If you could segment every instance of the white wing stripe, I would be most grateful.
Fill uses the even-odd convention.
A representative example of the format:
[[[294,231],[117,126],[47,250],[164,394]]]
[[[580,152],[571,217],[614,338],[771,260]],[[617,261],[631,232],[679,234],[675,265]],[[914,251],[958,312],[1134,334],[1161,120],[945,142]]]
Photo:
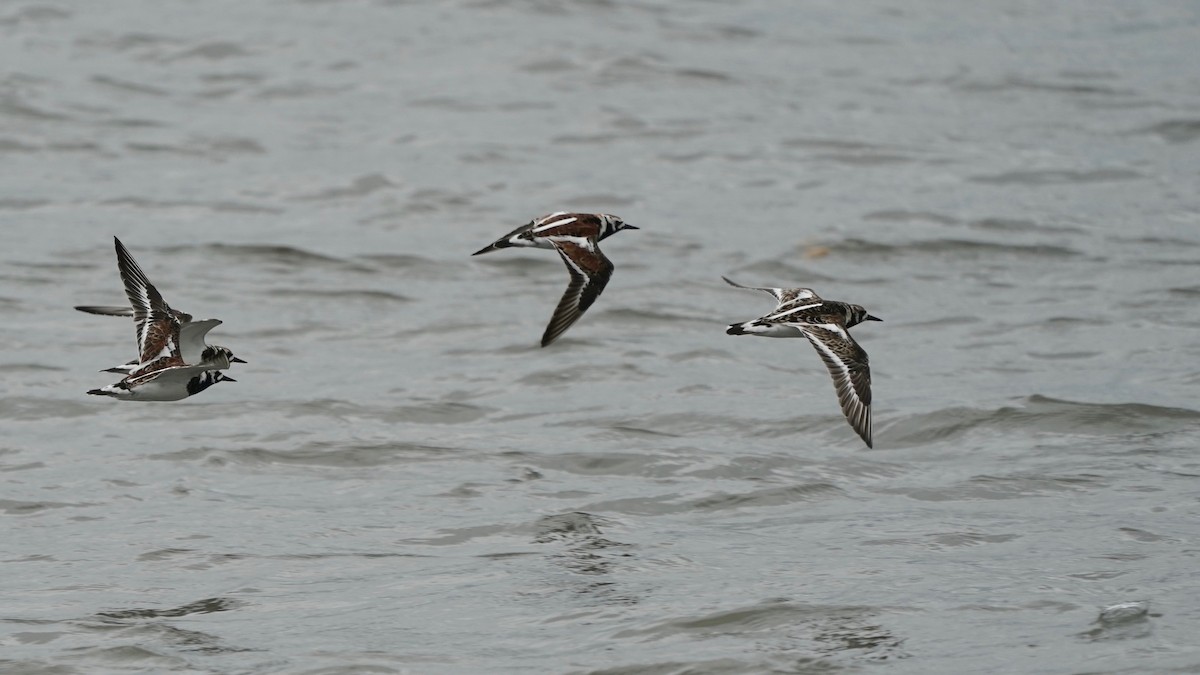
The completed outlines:
[[[570,217],[552,221],[539,225],[532,229],[532,233],[539,233],[558,226],[569,224],[578,220],[576,217]]]

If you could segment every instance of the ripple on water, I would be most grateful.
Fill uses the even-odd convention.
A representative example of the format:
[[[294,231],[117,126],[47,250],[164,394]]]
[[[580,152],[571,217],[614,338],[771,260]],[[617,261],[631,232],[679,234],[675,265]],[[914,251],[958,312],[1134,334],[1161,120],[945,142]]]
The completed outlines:
[[[246,466],[285,465],[307,467],[331,467],[356,468],[406,464],[416,461],[437,461],[457,451],[451,448],[399,442],[363,443],[358,444],[337,442],[313,441],[294,449],[280,450],[257,447],[248,447],[235,449],[193,448],[180,451],[150,455],[150,459],[177,461],[198,461],[217,465],[232,464]]]
[[[809,659],[832,660],[824,666],[835,669],[834,664],[846,660],[876,660],[902,658],[908,655],[903,648],[904,638],[890,631],[879,617],[883,610],[871,607],[805,604],[778,599],[714,613],[682,617],[653,622],[643,627],[618,631],[613,635],[614,639],[647,642],[666,640],[691,640],[701,652],[734,638],[751,638],[767,652],[784,651],[792,665]]]
[[[1060,400],[1034,394],[1026,399],[1023,407],[1007,406],[992,410],[952,408],[892,420],[887,424],[888,435],[893,446],[920,445],[936,442],[961,439],[978,430],[1025,433],[1077,434],[1112,437],[1125,437],[1193,429],[1200,418],[1200,411],[1135,403],[1115,404],[1088,403]]]
[[[593,511],[648,516],[688,513],[710,513],[744,509],[755,509],[779,507],[799,503],[807,503],[847,496],[846,492],[834,485],[822,482],[808,482],[762,488],[735,493],[720,491],[710,492],[698,496],[676,492],[655,496],[634,497],[604,500],[587,504],[582,507]]]
[[[1177,119],[1175,120],[1168,120],[1140,129],[1139,132],[1157,135],[1167,142],[1177,144],[1190,143],[1200,138],[1200,120],[1194,119]]]
[[[1022,499],[1058,493],[1081,492],[1092,492],[1109,487],[1110,483],[1099,476],[1084,474],[1059,476],[1027,473],[1015,473],[1001,476],[982,475],[945,486],[884,488],[877,491],[886,494],[899,494],[916,500],[929,502]]]

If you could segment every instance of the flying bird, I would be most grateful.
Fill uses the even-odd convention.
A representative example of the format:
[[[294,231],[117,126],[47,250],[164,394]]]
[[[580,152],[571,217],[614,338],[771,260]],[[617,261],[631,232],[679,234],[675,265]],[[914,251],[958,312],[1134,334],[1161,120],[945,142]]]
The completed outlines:
[[[598,242],[619,231],[640,229],[611,214],[596,214],[555,212],[533,220],[505,235],[471,255],[478,255],[505,248],[516,247],[536,247],[556,250],[566,265],[570,278],[568,286],[558,304],[541,340],[541,346],[546,347],[564,333],[596,300],[612,276],[614,266],[598,247]]]
[[[726,334],[785,338],[804,337],[815,347],[832,377],[842,411],[850,425],[869,447],[873,447],[871,408],[871,382],[868,355],[850,335],[848,329],[864,321],[883,321],[869,313],[860,305],[822,299],[809,288],[765,288],[742,286],[723,276],[726,282],[735,287],[763,291],[774,296],[778,304],[774,311],[758,319],[729,325]]]

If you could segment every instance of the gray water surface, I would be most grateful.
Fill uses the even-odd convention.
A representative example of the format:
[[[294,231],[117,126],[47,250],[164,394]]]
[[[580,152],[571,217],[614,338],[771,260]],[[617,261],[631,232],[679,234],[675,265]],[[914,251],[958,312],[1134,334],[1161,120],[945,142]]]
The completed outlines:
[[[0,479],[0,672],[25,674],[124,673],[1156,673],[1200,671],[1200,313],[1200,7],[1191,1],[918,2],[331,1],[50,3],[0,2]],[[132,322],[75,313],[72,305],[122,302],[110,237],[120,236],[173,307],[226,322],[209,336],[249,361],[229,373],[238,379],[176,404],[128,404],[83,394],[116,378],[96,371],[133,357]],[[722,273],[746,285],[808,285],[825,297],[861,304],[885,321],[854,328],[874,370],[875,449],[867,449],[844,422],[824,367],[806,341],[725,336],[724,325],[766,314],[771,298],[724,285]],[[532,217],[558,209],[614,212],[640,228],[603,242],[618,270],[599,301],[556,345],[536,346],[568,277],[551,251],[472,252]],[[1106,606],[1146,600],[1150,611],[1116,619]]]

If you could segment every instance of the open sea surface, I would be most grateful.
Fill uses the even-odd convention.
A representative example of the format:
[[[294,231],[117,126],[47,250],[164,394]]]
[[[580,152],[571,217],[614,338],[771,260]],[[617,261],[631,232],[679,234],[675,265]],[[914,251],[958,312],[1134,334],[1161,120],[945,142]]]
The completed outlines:
[[[1200,673],[1200,5],[1190,0],[999,1],[333,0],[72,2],[68,0],[0,1],[0,670],[4,675],[478,673],[689,675],[780,673]],[[120,236],[172,307],[226,322],[209,336],[249,362],[228,372],[238,380],[177,403],[124,403],[83,393],[118,379],[98,370],[134,357],[132,322],[76,313],[72,305],[123,303],[111,236]],[[725,336],[724,327],[772,310],[771,297],[725,286],[720,274],[750,285],[806,286],[885,319],[854,328],[874,368],[875,449],[868,449],[844,422],[825,368],[807,341]],[[531,218],[555,210],[609,211],[642,228],[604,240],[617,272],[596,305],[555,345],[537,344],[568,277],[552,251],[512,249],[474,258],[469,254]]]

